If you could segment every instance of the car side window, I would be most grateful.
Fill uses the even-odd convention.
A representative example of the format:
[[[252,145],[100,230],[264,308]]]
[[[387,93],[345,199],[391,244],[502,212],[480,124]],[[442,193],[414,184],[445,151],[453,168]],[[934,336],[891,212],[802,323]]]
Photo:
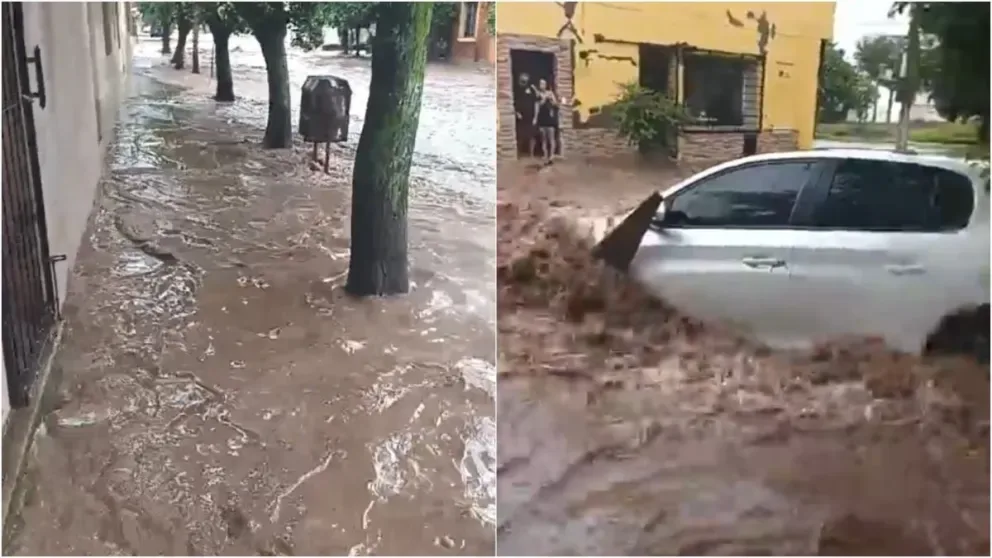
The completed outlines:
[[[787,161],[761,164],[732,170],[707,178],[675,195],[668,204],[664,220],[666,224],[674,226],[707,227],[764,227],[787,226],[800,191],[813,175],[816,162],[802,161]]]
[[[814,220],[816,226],[835,229],[875,231],[936,231],[962,228],[967,224],[973,208],[974,198],[970,179],[963,175],[944,169],[902,162],[848,159],[839,164],[831,181],[826,199],[816,210]]]

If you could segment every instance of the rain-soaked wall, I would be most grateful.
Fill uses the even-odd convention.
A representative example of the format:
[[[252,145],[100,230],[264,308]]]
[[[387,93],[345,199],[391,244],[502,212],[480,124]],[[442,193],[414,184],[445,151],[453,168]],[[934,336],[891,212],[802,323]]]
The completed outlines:
[[[132,48],[126,20],[130,11],[127,3],[55,3],[25,2],[24,6],[25,40],[28,51],[40,45],[43,62],[47,104],[43,110],[35,103],[34,115],[51,253],[67,255],[68,261],[56,266],[60,300],[64,299],[67,278],[87,222],[103,167],[103,163],[125,93]]]
[[[41,48],[47,104],[43,109],[34,102],[34,117],[51,255],[66,255],[67,262],[56,264],[59,300],[64,300],[67,280],[85,229],[103,167],[103,162],[125,93],[132,46],[126,19],[131,11],[127,3],[24,2],[23,6],[25,50],[31,53],[37,44]],[[4,372],[2,403],[4,422],[8,413],[6,377]],[[29,71],[32,92],[38,90],[35,72]]]

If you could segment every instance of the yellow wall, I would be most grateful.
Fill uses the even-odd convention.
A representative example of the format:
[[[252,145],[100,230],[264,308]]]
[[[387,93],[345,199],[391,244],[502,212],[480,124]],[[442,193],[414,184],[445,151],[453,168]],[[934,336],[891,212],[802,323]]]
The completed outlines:
[[[638,79],[638,67],[622,60],[606,60],[604,56],[638,59],[637,44],[624,44],[610,41],[667,45],[682,43],[698,48],[759,55],[757,23],[746,17],[748,10],[759,17],[763,11],[776,33],[768,40],[764,90],[763,129],[784,128],[798,130],[801,149],[812,145],[820,40],[832,38],[835,2],[783,3],[762,2],[748,3],[701,3],[679,2],[633,3],[579,2],[572,20],[584,42],[575,44],[575,97],[582,102],[578,109],[581,119],[589,118],[588,108],[610,104],[617,96],[618,84]],[[496,33],[557,37],[566,20],[562,5],[554,2],[500,3]],[[588,65],[578,56],[583,50],[597,50],[596,56],[590,56]],[[607,42],[594,42],[597,34],[603,36]]]

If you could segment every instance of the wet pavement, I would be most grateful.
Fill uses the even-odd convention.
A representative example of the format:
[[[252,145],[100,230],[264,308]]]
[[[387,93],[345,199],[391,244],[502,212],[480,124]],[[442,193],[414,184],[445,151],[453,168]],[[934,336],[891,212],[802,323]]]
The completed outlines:
[[[481,73],[429,69],[409,210],[412,293],[396,298],[355,300],[342,293],[349,253],[350,169],[360,125],[346,146],[336,146],[329,175],[308,169],[308,147],[267,152],[259,147],[264,121],[264,98],[252,98],[250,56],[234,56],[236,91],[245,98],[231,106],[217,106],[192,75],[190,88],[164,84],[182,80],[145,41],[139,45],[129,99],[65,302],[66,334],[55,363],[65,371],[62,400],[39,428],[25,476],[26,498],[6,554],[181,554],[351,555],[374,554],[492,554],[495,517],[494,316],[493,169],[484,161],[494,142],[458,136],[446,127],[451,122],[487,121],[463,96],[463,81],[480,93],[492,79]],[[364,108],[368,61],[341,61],[356,93],[353,107]],[[447,117],[431,122],[431,107],[448,106]],[[296,52],[290,60],[309,60]]]
[[[656,172],[611,182],[603,178],[622,178],[632,171],[559,163],[541,171],[500,165],[498,254],[499,308],[498,491],[497,548],[500,555],[786,555],[791,554],[892,555],[989,554],[989,369],[959,358],[925,359],[894,353],[869,340],[840,341],[809,352],[782,353],[738,337],[716,324],[703,324],[654,299],[589,257],[590,244],[573,217],[617,206],[664,185]],[[572,195],[560,195],[560,183],[573,183]]]
[[[481,66],[459,66],[429,63],[425,78],[421,111],[412,171],[412,176],[491,202],[495,196],[496,123],[494,69]],[[348,80],[353,90],[348,147],[354,149],[357,145],[368,99],[368,85],[371,75],[369,57],[342,56],[337,53],[321,51],[306,52],[287,46],[294,129],[298,123],[301,87],[308,75],[332,75]],[[231,61],[234,71],[234,88],[238,102],[218,107],[217,114],[227,120],[265,128],[268,93],[264,63],[258,42],[252,36],[235,36],[230,39]],[[202,74],[196,76],[188,71],[165,71],[157,74],[160,79],[186,88],[195,94],[212,95],[216,84],[210,78],[212,39],[208,33],[200,37]],[[144,38],[136,48],[135,66],[140,69],[162,69],[163,59],[157,52],[161,44],[159,40]]]

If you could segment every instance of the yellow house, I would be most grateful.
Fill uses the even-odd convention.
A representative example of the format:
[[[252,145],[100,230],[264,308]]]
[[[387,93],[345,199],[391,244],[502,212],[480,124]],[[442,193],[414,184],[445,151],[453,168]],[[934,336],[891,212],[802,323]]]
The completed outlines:
[[[815,121],[818,73],[823,49],[832,36],[835,2],[784,3],[768,2],[675,2],[641,3],[607,2],[529,2],[500,4],[497,22],[497,70],[499,114],[499,149],[503,157],[520,153],[513,100],[520,74],[547,78],[572,112],[563,110],[560,119],[561,150],[564,155],[608,156],[633,149],[613,130],[609,107],[617,99],[620,84],[634,82],[668,93],[693,115],[692,123],[681,130],[677,149],[679,158],[689,162],[725,160],[756,152],[811,148]]]

